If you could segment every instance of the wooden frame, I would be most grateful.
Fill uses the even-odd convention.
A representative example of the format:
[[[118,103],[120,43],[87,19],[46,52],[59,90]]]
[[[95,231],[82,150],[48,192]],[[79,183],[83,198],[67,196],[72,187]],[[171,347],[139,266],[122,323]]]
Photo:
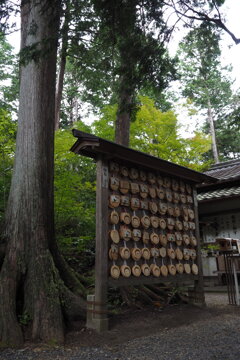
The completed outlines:
[[[96,230],[96,246],[95,269],[95,295],[93,311],[92,324],[95,329],[99,332],[101,332],[108,329],[107,304],[108,273],[108,254],[106,249],[108,248],[108,177],[108,167],[102,156],[99,156],[97,162],[97,178],[96,201]]]
[[[194,287],[190,294],[194,302],[204,305],[204,295],[201,258],[197,202],[195,184],[202,181],[215,181],[210,177],[165,161],[121,146],[82,132],[75,131],[74,135],[78,137],[78,141],[73,146],[71,150],[79,154],[94,158],[97,163],[97,188],[96,211],[96,253],[95,276],[95,295],[88,296],[87,326],[101,332],[108,329],[107,302],[107,298],[108,286],[126,286],[146,284],[170,282],[174,284],[178,284],[191,281]],[[167,177],[176,178],[178,183],[181,179],[187,182],[192,189],[193,204],[188,208],[194,210],[195,224],[195,235],[197,239],[197,253],[198,275],[188,274],[176,274],[175,276],[169,275],[165,277],[157,278],[151,275],[147,277],[141,275],[138,277],[131,276],[128,278],[121,277],[114,279],[109,276],[109,258],[108,254],[109,250],[109,198],[111,193],[109,189],[109,165],[113,160],[123,166],[139,169],[144,169],[149,172],[153,172],[162,174]],[[134,260],[129,260],[130,267]],[[172,260],[168,260],[168,263],[172,264]],[[169,245],[171,250],[173,245]]]

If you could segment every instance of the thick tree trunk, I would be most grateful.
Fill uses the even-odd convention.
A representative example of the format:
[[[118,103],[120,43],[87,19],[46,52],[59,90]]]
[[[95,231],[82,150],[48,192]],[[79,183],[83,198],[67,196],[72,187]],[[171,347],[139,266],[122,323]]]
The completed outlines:
[[[58,78],[56,90],[55,114],[55,130],[59,129],[60,121],[60,113],[62,97],[63,89],[64,78],[66,63],[67,56],[68,42],[69,20],[70,15],[69,12],[69,2],[67,2],[66,5],[64,22],[62,30],[62,45],[60,53],[60,61]]]
[[[51,252],[54,248],[53,179],[53,159],[55,95],[57,38],[58,30],[60,0],[45,0],[40,2],[36,0],[28,1],[23,0],[21,6],[22,28],[22,61],[20,83],[19,116],[16,151],[14,170],[6,215],[5,237],[7,245],[4,259],[0,274],[0,343],[16,346],[21,344],[24,340],[20,322],[28,323],[29,331],[32,340],[63,342],[64,338],[63,309],[66,298],[71,299],[70,293],[64,284],[55,265]],[[76,299],[72,295],[72,300],[76,307]]]
[[[220,162],[219,161],[218,151],[217,147],[216,136],[214,122],[212,112],[212,108],[211,103],[209,98],[208,101],[208,108],[207,112],[208,116],[208,121],[210,126],[210,130],[212,141],[212,149],[214,161],[216,163]]]

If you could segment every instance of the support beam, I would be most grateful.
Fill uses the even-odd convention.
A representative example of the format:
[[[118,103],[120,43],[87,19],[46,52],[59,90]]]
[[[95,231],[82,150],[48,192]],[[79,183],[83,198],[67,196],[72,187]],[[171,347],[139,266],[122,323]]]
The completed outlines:
[[[97,161],[97,178],[96,201],[96,245],[95,268],[95,295],[94,304],[92,304],[91,309],[88,313],[92,313],[92,315],[88,317],[87,323],[87,327],[91,327],[100,332],[108,330],[107,301],[108,279],[108,185],[109,179],[107,162],[104,160],[103,156],[100,156]]]
[[[206,306],[205,300],[204,289],[203,275],[202,262],[201,252],[200,241],[199,220],[198,213],[198,208],[197,193],[195,188],[194,187],[193,192],[194,207],[195,219],[196,228],[197,248],[197,257],[198,271],[198,276],[197,280],[195,280],[194,290],[195,294],[194,299],[195,297],[195,302],[203,306]]]

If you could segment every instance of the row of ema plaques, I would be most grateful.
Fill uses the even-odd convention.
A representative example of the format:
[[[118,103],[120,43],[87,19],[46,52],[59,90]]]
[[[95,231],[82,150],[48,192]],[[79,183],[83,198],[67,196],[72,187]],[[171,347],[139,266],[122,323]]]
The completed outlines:
[[[187,273],[197,275],[198,267],[195,262],[197,256],[196,252],[197,240],[195,236],[196,224],[191,185],[179,179],[163,176],[159,173],[141,170],[131,167],[122,166],[114,161],[109,163],[109,197],[108,201],[109,211],[109,248],[108,252],[110,264],[110,274],[112,278],[117,279],[121,276],[128,278],[132,276],[136,277],[153,275],[157,277]]]

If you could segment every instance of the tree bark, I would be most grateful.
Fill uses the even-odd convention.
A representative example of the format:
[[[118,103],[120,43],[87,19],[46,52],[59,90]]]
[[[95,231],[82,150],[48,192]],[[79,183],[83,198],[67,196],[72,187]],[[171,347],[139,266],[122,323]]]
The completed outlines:
[[[217,147],[216,136],[214,122],[213,118],[212,109],[211,103],[209,97],[208,99],[208,107],[207,111],[209,126],[210,124],[210,130],[212,141],[212,149],[214,161],[216,163],[220,162],[219,161],[218,151]]]
[[[136,80],[136,73],[137,61],[135,55],[136,50],[135,47],[136,45],[130,34],[136,34],[137,12],[137,2],[133,1],[121,1],[121,7],[116,1],[116,8],[118,11],[116,25],[115,24],[115,19],[113,20],[114,28],[113,32],[118,38],[118,48],[120,60],[119,69],[119,85],[117,93],[118,99],[118,109],[115,128],[115,139],[116,143],[126,146],[129,146],[130,129],[130,125],[133,109],[133,101],[137,85]]]
[[[118,111],[116,120],[115,133],[115,142],[122,145],[127,146],[129,146],[130,126],[131,114],[132,96],[124,90],[120,95]]]
[[[6,214],[5,232],[4,233],[7,245],[4,259],[0,274],[0,342],[4,345],[19,346],[24,340],[21,322],[28,325],[30,335],[32,340],[51,341],[62,343],[64,339],[63,307],[67,305],[64,298],[70,299],[69,292],[61,278],[54,262],[51,251],[54,247],[53,171],[55,166],[53,160],[55,96],[57,39],[60,13],[60,0],[45,0],[40,2],[36,0],[27,1],[22,0],[21,7],[22,32],[21,47],[21,60],[19,118],[14,169]],[[72,297],[76,309],[76,299]]]
[[[69,2],[67,2],[66,5],[64,22],[62,30],[62,45],[60,53],[60,61],[58,78],[56,90],[56,94],[55,113],[55,130],[59,130],[60,120],[60,113],[62,97],[63,90],[64,76],[65,72],[67,55],[68,43],[69,20],[70,16],[69,9]]]

